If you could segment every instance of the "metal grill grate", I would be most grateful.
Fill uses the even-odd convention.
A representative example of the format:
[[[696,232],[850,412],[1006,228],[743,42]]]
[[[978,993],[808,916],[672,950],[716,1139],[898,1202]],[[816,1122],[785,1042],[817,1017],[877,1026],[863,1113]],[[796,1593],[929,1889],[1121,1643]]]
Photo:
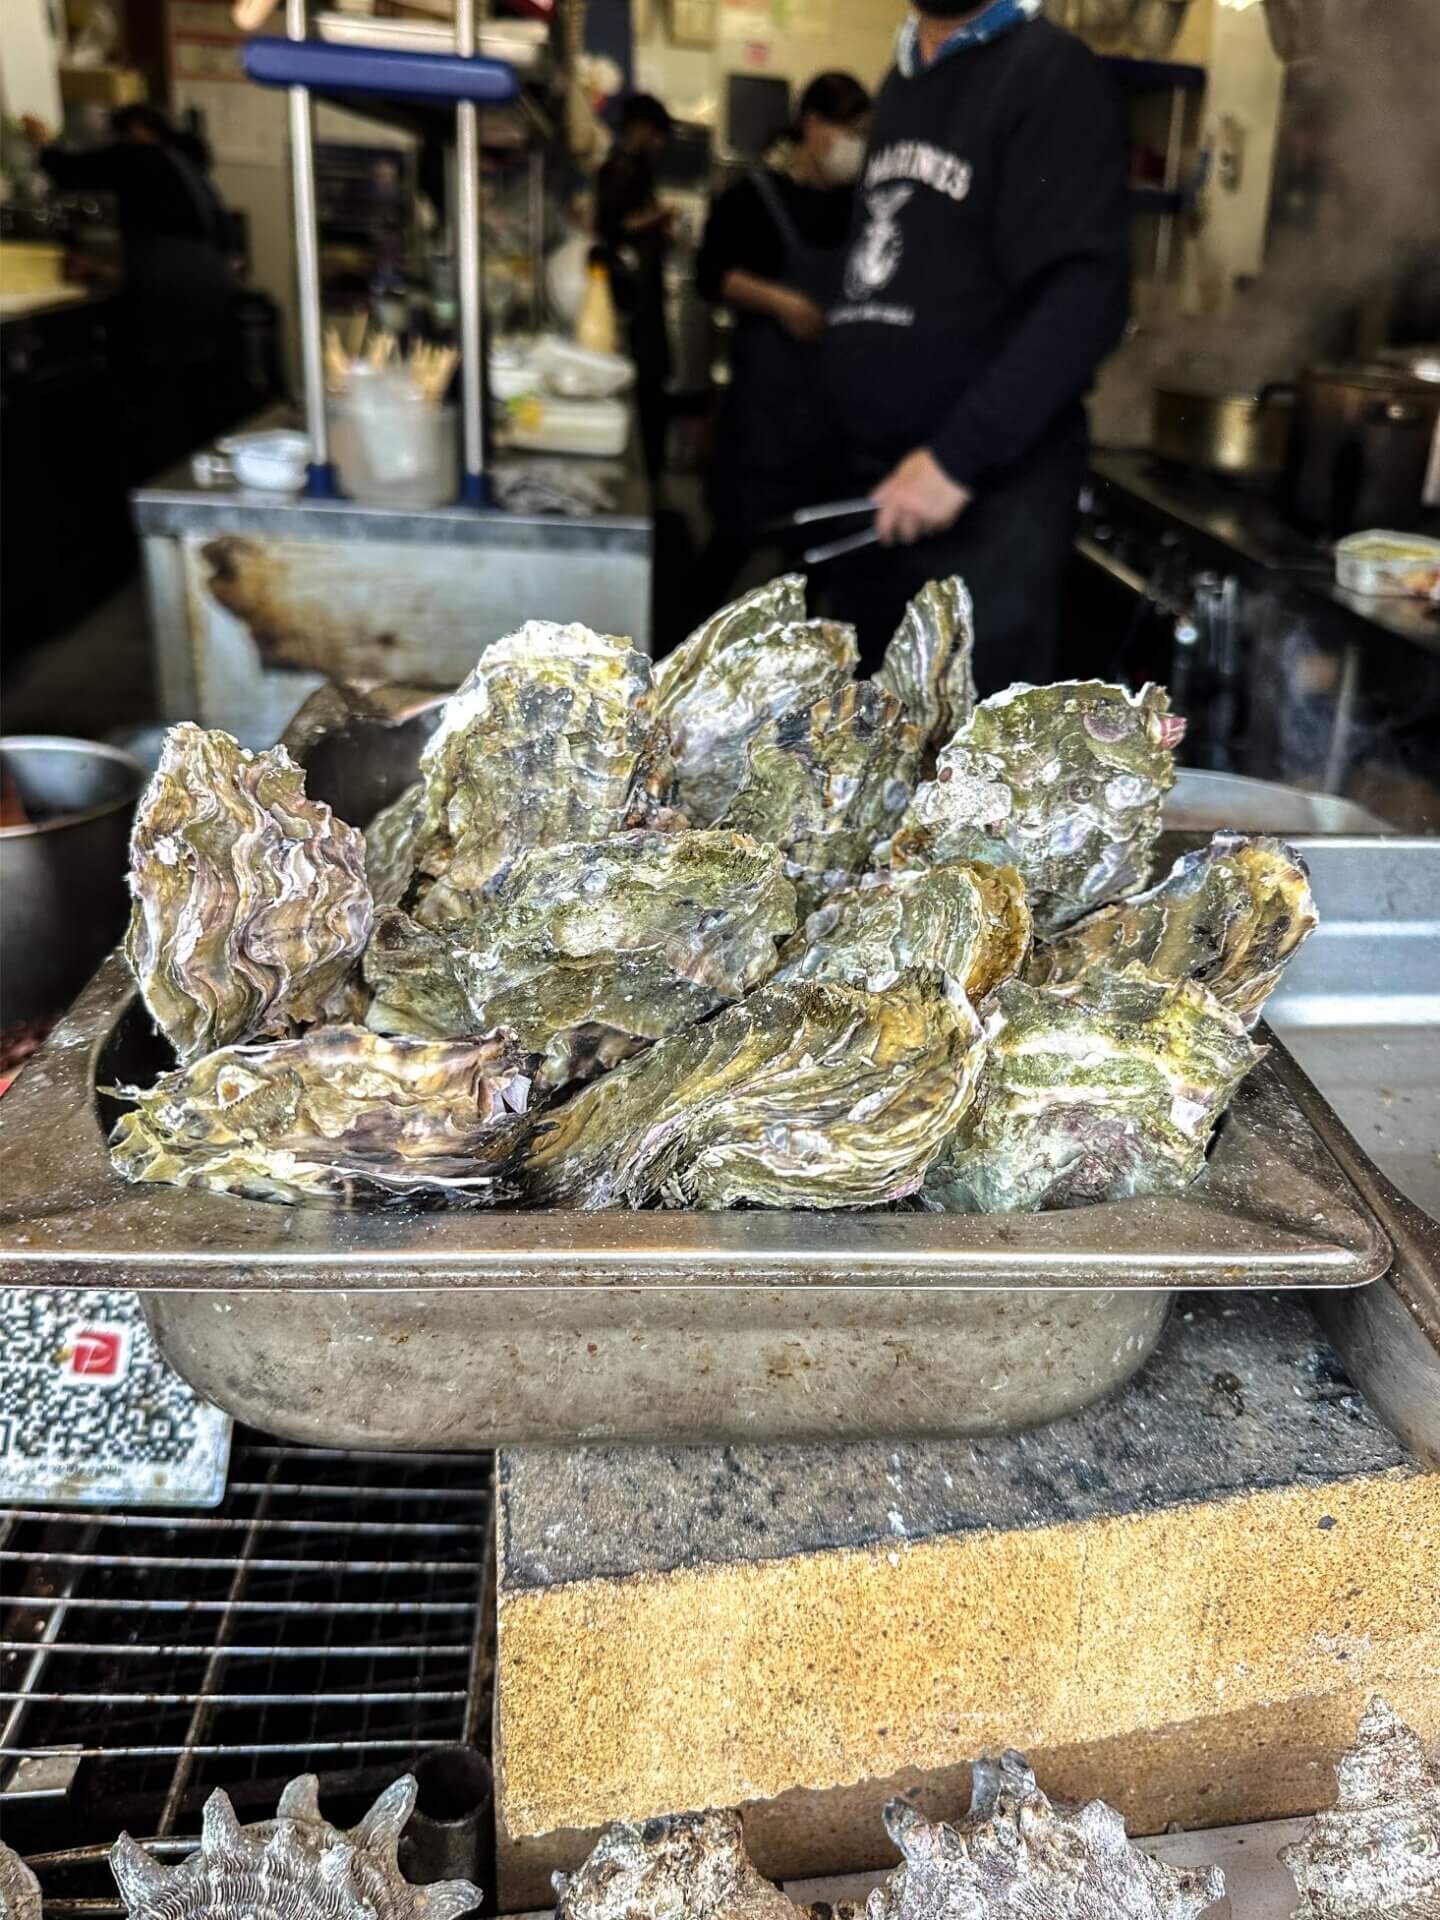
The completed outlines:
[[[0,1832],[40,1876],[47,1917],[120,1914],[104,1856],[122,1827],[178,1855],[195,1843],[200,1808],[213,1787],[226,1787],[243,1821],[271,1817],[281,1786],[298,1773],[318,1773],[325,1816],[344,1827],[427,1747],[452,1741],[486,1745],[492,1656],[484,1598],[491,1545],[490,1460],[482,1456],[369,1454],[301,1448],[237,1435],[226,1501],[214,1514],[0,1510]]]

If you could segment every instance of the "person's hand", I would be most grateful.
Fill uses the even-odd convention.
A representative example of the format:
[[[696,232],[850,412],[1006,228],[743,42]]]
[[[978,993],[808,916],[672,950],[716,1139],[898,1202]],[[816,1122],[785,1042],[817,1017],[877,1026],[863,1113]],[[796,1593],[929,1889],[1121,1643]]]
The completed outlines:
[[[947,531],[958,519],[971,500],[970,491],[951,480],[928,450],[913,451],[870,495],[877,508],[876,533],[882,545],[911,544],[920,539]]]
[[[825,311],[813,300],[803,293],[790,289],[777,289],[774,305],[774,317],[790,336],[803,344],[816,344],[824,331]]]

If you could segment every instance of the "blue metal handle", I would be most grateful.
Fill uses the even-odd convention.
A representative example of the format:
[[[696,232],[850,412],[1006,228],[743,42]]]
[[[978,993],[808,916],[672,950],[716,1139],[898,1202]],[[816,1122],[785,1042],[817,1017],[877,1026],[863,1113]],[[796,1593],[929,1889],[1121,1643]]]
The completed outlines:
[[[323,42],[262,36],[249,39],[244,50],[244,71],[253,82],[270,87],[302,87],[320,92],[347,93],[454,104],[464,102],[492,105],[508,103],[517,97],[518,85],[513,69],[504,62],[462,55],[333,45]]]

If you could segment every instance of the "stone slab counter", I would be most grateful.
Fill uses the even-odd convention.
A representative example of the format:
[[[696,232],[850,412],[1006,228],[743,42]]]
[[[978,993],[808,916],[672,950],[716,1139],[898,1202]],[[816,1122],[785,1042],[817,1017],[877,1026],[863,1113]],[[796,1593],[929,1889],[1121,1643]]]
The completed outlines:
[[[713,1805],[744,1806],[751,1854],[772,1878],[855,1871],[888,1860],[879,1807],[899,1788],[914,1792],[928,1817],[956,1817],[968,1799],[968,1758],[1005,1744],[1023,1748],[1052,1797],[1105,1796],[1141,1834],[1305,1814],[1333,1799],[1333,1768],[1371,1691],[1380,1690],[1428,1741],[1440,1736],[1440,1475],[1417,1467],[1356,1393],[1294,1297],[1235,1294],[1182,1300],[1148,1368],[1110,1401],[1031,1434],[941,1443],[509,1451],[498,1458],[498,1781],[503,1906],[545,1904],[551,1867],[575,1865],[605,1821]]]

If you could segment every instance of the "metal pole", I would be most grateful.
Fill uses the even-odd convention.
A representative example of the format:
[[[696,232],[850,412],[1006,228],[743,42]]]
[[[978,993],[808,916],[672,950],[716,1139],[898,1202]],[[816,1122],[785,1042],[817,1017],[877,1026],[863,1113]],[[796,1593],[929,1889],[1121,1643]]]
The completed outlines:
[[[307,490],[314,497],[333,497],[336,485],[329,459],[322,338],[322,319],[314,163],[313,112],[310,94],[305,87],[289,88],[289,113],[301,352],[306,423],[312,451]],[[306,0],[286,0],[286,38],[303,41],[307,36]]]
[[[542,329],[544,317],[545,224],[544,157],[538,146],[532,146],[528,163],[528,207],[532,263],[531,330],[538,335]]]
[[[473,102],[461,102],[457,108],[457,259],[464,470],[463,497],[468,505],[488,505],[484,444],[484,369],[482,357],[482,298],[483,276],[480,187],[478,109]],[[456,0],[456,51],[466,58],[476,53],[476,0]]]

